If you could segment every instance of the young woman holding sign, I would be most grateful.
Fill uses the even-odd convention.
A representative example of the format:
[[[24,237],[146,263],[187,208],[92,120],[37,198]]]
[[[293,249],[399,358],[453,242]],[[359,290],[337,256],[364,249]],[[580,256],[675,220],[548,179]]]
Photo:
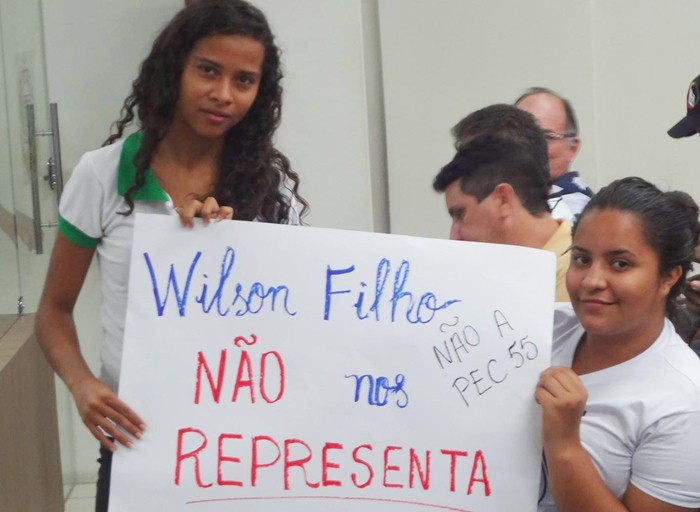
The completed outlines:
[[[572,307],[558,309],[555,314],[555,337],[552,359],[555,366],[542,373],[535,395],[543,410],[543,442],[548,475],[546,492],[539,511],[667,512],[696,510],[700,505],[700,436],[700,360],[677,334],[667,315],[673,317],[674,298],[682,291],[700,231],[697,206],[687,194],[676,192],[664,193],[640,178],[625,178],[602,189],[584,208],[574,232],[567,282]]]
[[[182,9],[157,37],[118,119],[115,132],[101,149],[87,153],[81,159],[67,185],[61,201],[58,234],[36,320],[36,335],[48,360],[70,390],[83,421],[103,447],[96,510],[107,510],[111,453],[118,445],[129,446],[144,433],[145,421],[117,397],[124,326],[134,211],[180,216],[184,225],[191,225],[196,214],[205,220],[231,218],[298,225],[307,203],[297,194],[299,179],[290,168],[288,160],[272,146],[272,136],[280,121],[281,97],[279,53],[264,14],[243,0],[200,0]],[[95,251],[99,258],[103,291],[102,318],[104,333],[100,379],[94,376],[81,356],[73,315],[74,306]],[[124,130],[138,116],[140,130],[122,139]]]

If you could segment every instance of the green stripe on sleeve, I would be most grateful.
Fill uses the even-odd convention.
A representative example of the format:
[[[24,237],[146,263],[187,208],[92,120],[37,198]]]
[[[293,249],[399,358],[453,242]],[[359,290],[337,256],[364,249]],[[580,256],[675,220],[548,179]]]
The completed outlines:
[[[93,249],[98,245],[100,239],[91,237],[85,234],[62,217],[59,215],[58,222],[58,228],[63,235],[72,242],[82,247]]]

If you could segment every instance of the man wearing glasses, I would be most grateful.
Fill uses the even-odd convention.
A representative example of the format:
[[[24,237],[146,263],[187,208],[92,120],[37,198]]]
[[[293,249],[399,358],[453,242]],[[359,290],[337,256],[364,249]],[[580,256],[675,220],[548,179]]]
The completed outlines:
[[[576,116],[570,102],[553,91],[542,87],[534,87],[529,89],[515,101],[515,106],[533,115],[547,138],[551,188],[549,198],[550,207],[555,218],[568,218],[574,221],[593,194],[577,172],[570,170],[571,163],[577,154],[580,145]]]

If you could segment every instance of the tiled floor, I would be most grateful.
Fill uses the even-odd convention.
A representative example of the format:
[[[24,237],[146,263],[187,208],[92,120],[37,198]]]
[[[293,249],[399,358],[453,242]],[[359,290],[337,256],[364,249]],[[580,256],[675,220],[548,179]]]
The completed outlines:
[[[95,483],[82,483],[71,486],[64,486],[64,495],[66,499],[65,504],[65,512],[94,512],[95,502]]]

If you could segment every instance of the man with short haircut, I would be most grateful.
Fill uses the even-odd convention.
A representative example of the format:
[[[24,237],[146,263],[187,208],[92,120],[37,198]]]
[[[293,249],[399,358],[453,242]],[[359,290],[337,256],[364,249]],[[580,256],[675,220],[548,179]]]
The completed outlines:
[[[550,204],[561,208],[564,213],[569,210],[573,219],[579,215],[593,193],[581,178],[578,173],[570,169],[571,163],[575,157],[580,147],[580,140],[578,136],[578,125],[573,107],[569,101],[550,89],[539,87],[534,87],[529,89],[515,101],[515,106],[533,115],[538,125],[544,132],[548,147],[551,190],[549,194]]]
[[[524,145],[493,135],[479,135],[459,149],[452,161],[441,169],[434,179],[433,188],[439,192],[444,192],[447,208],[452,220],[449,239],[525,246],[552,251],[557,255],[555,300],[560,301],[570,301],[564,281],[570,258],[568,249],[571,244],[571,223],[567,220],[556,220],[552,216],[547,205],[548,183],[541,169],[541,164]]]
[[[455,140],[455,147],[458,151],[463,148],[471,141],[479,136],[488,134],[497,136],[519,144],[528,151],[538,164],[538,168],[542,173],[545,181],[549,181],[549,160],[546,140],[532,115],[511,105],[505,104],[494,104],[470,113],[452,128],[451,132]]]

